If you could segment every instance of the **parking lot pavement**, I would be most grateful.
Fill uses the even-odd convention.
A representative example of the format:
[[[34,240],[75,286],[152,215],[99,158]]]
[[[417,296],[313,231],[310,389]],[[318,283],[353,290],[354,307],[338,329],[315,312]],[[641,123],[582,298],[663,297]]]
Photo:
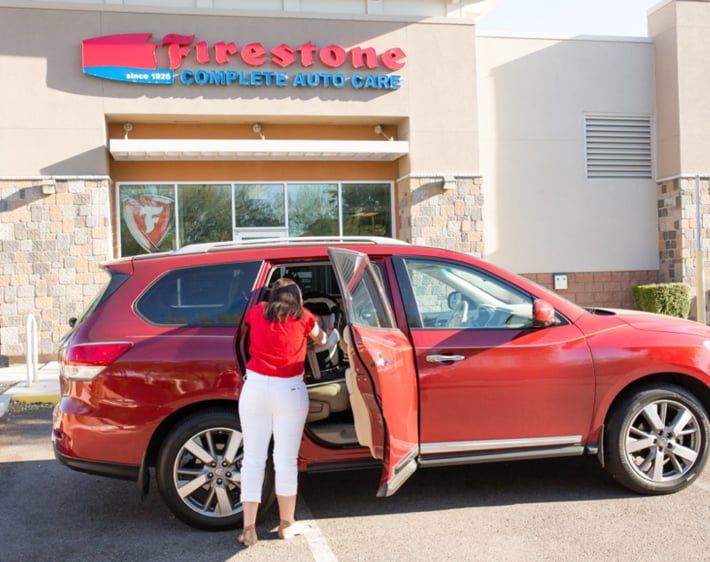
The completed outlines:
[[[0,423],[0,481],[3,485],[0,500],[0,558],[4,560],[226,560],[314,560],[332,552],[340,561],[383,560],[563,559],[708,560],[710,556],[710,470],[686,491],[672,496],[642,497],[625,492],[605,476],[592,457],[420,470],[393,498],[376,499],[377,470],[301,476],[301,513],[314,515],[323,536],[302,537],[286,542],[268,539],[268,528],[278,523],[273,513],[259,530],[262,541],[253,549],[243,550],[236,544],[236,533],[207,533],[194,530],[175,520],[161,502],[154,486],[145,502],[140,501],[135,484],[76,473],[54,461],[49,440],[51,411],[46,409],[12,413]]]

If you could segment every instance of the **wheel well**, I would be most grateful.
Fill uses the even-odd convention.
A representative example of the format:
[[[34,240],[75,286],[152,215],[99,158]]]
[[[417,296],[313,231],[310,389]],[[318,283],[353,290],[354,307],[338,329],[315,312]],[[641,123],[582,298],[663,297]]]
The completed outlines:
[[[166,417],[159,425],[154,432],[149,442],[144,459],[144,466],[155,466],[156,458],[162,442],[165,437],[172,429],[177,424],[186,417],[200,411],[217,407],[222,407],[234,410],[237,416],[237,400],[210,400],[190,404],[183,407]]]
[[[640,387],[647,386],[653,383],[662,383],[673,384],[681,387],[693,394],[701,403],[707,412],[710,413],[710,389],[701,381],[690,376],[676,373],[658,373],[643,377],[634,381],[620,391],[609,406],[605,416],[605,424],[607,424],[610,416],[620,401]]]

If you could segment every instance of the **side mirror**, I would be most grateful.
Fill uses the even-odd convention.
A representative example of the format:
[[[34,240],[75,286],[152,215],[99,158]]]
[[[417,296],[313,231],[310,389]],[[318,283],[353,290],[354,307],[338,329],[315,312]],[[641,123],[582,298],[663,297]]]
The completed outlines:
[[[68,321],[68,325],[73,329],[77,322],[77,318],[75,317],[70,317]]]
[[[536,299],[533,304],[533,328],[542,328],[551,326],[555,324],[555,310],[553,306],[546,301],[541,299]]]
[[[462,300],[463,296],[461,292],[457,291],[453,291],[448,294],[447,301],[449,309],[453,311],[459,306]]]

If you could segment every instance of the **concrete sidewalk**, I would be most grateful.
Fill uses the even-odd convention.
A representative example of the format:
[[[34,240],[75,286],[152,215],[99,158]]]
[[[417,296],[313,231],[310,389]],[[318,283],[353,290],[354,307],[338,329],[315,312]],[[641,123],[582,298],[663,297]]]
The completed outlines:
[[[22,364],[0,369],[0,385],[13,384],[4,393],[0,394],[0,418],[4,415],[9,407],[9,402],[14,401],[38,403],[57,403],[60,397],[59,380],[59,363],[54,361],[39,365],[37,380],[28,386],[27,382],[26,365]]]

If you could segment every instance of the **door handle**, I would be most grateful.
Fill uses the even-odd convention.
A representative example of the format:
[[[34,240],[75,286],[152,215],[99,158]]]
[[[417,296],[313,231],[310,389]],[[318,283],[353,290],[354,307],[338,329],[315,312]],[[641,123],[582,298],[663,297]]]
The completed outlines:
[[[432,355],[427,355],[426,360],[431,363],[444,363],[461,361],[466,358],[462,355],[446,355],[434,354]]]
[[[383,367],[387,366],[388,362],[385,358],[381,357],[379,357],[375,362],[376,366],[379,367]]]

